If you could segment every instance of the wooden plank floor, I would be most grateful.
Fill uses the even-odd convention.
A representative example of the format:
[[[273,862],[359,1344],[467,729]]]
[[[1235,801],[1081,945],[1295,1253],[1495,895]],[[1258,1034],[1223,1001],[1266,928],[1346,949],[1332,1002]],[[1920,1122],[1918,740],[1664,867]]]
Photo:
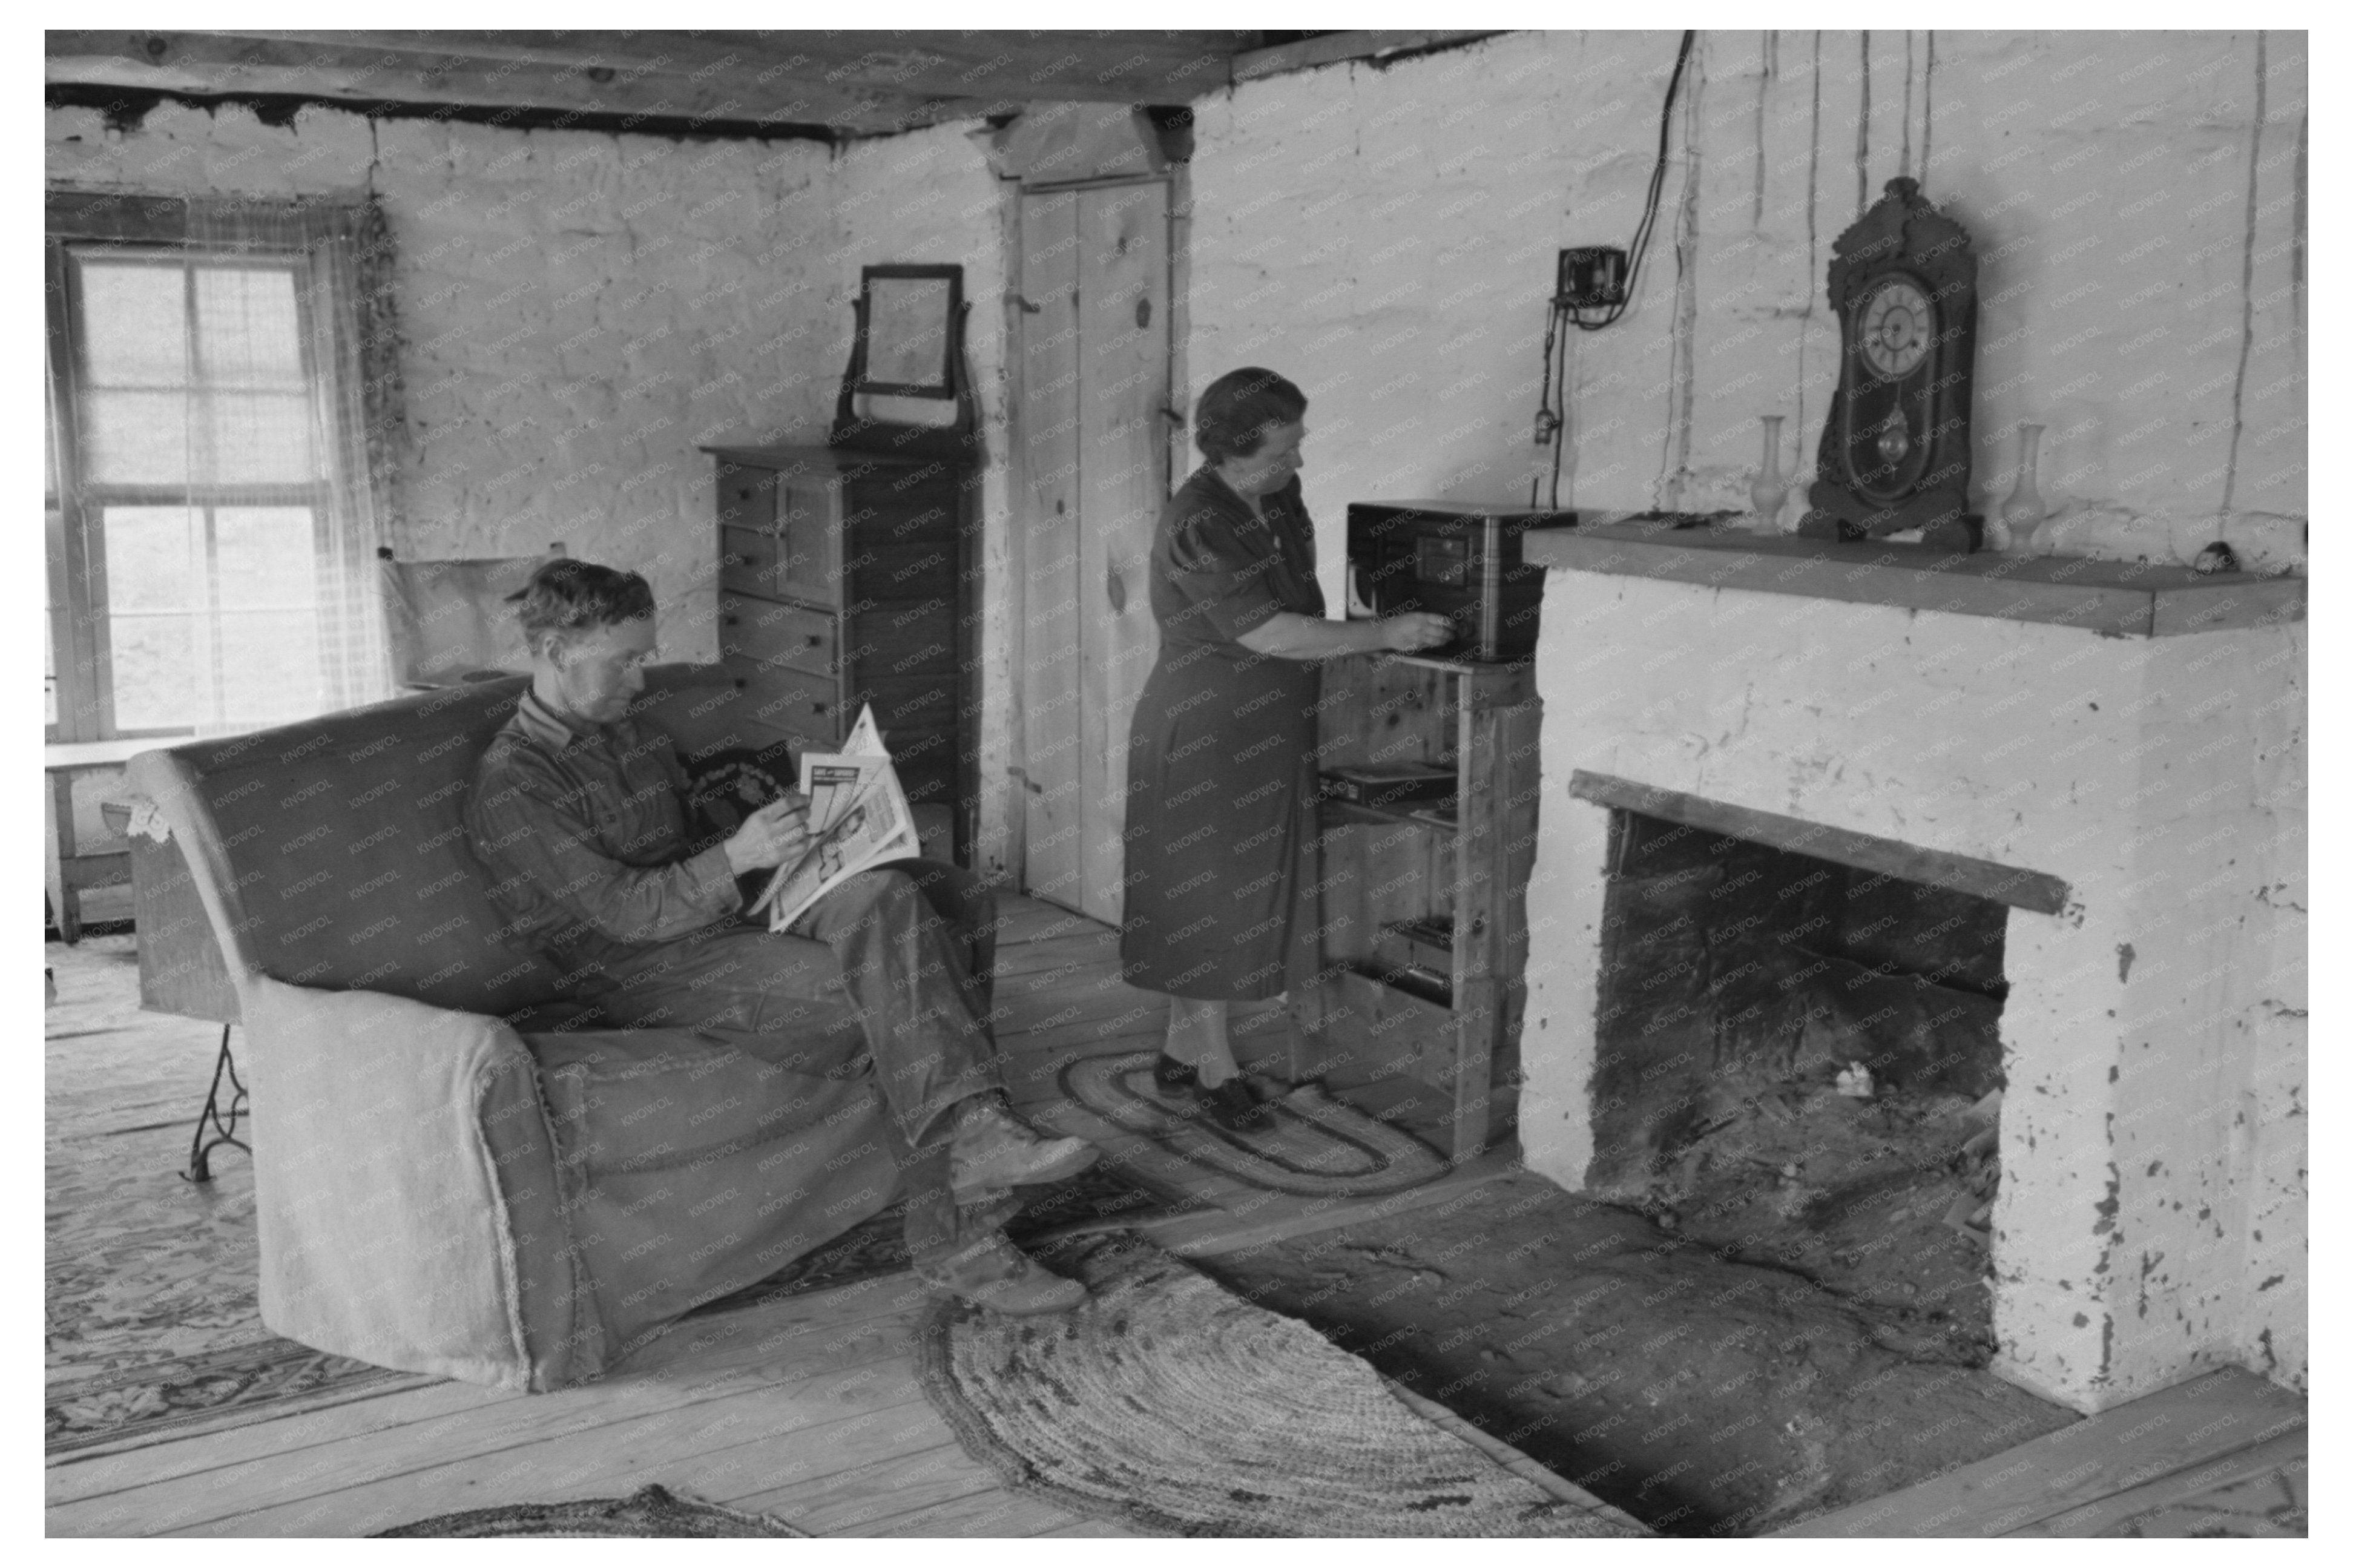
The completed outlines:
[[[1776,1534],[1808,1537],[2088,1537],[2117,1534],[2304,1535],[2306,1528],[2307,1409],[2304,1397],[2238,1368],[2226,1367],[2100,1414],[2010,1450],[1886,1496],[1797,1524]]]
[[[818,1536],[1117,1536],[1128,1531],[1009,1494],[958,1446],[915,1384],[910,1336],[922,1299],[903,1275],[678,1325],[599,1383],[543,1395],[505,1394],[450,1382],[404,1390],[231,1430],[117,1451],[79,1450],[47,1467],[49,1535],[355,1536],[455,1509],[620,1495],[650,1482],[777,1517]],[[2040,1440],[2079,1445],[2063,1455],[2034,1446],[1801,1527],[1790,1533],[2093,1534],[2153,1521],[2211,1520],[2221,1510],[2278,1517],[2277,1496],[2304,1499],[2302,1401],[2243,1374],[2216,1374]],[[1079,1057],[1152,1049],[1161,1032],[1166,1001],[1119,981],[1115,933],[1086,918],[1017,895],[1001,899],[997,1029],[1015,1102],[1034,1109],[1056,1101],[1060,1070]],[[1445,1202],[1516,1166],[1509,1149],[1463,1165],[1427,1187],[1374,1201],[1261,1198],[1247,1212],[1181,1215],[1152,1225],[1153,1239],[1183,1255],[1204,1255]],[[1249,1009],[1237,1022],[1246,1058],[1279,1072],[1288,1052],[1279,1013]],[[79,1068],[50,1076],[51,1133],[107,1086]],[[160,1115],[183,1116],[200,1091],[143,1083]],[[1342,1091],[1370,1109],[1388,1108],[1377,1086]]]
[[[778,1517],[819,1536],[1106,1536],[1128,1531],[1009,1494],[959,1446],[914,1383],[911,1334],[923,1298],[902,1276],[679,1325],[596,1384],[540,1395],[508,1394],[450,1382],[405,1390],[207,1436],[68,1455],[47,1468],[47,1533],[61,1536],[357,1536],[433,1514],[500,1504],[618,1496],[650,1482]],[[1094,922],[1018,895],[1002,900],[996,1027],[1015,1102],[1032,1108],[1056,1099],[1060,1070],[1081,1056],[1152,1049],[1164,1025],[1166,1000],[1120,982],[1115,932]],[[1442,1201],[1508,1167],[1499,1155],[1415,1192],[1356,1203],[1285,1200],[1242,1216],[1211,1213],[1162,1222],[1155,1239],[1193,1255]],[[1287,1050],[1278,1020],[1244,1012],[1250,1057],[1279,1066]],[[158,1115],[184,1116],[192,1101],[185,1087],[153,1086]],[[132,1014],[120,1027],[185,1028],[184,1022]],[[105,1086],[81,1073],[69,1092],[102,1095]]]

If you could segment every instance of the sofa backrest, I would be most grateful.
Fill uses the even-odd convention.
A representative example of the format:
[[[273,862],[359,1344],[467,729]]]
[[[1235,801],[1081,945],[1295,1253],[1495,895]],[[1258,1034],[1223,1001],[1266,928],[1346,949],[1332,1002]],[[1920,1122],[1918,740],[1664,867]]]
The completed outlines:
[[[503,939],[505,923],[485,893],[491,879],[468,848],[462,810],[479,758],[529,683],[520,676],[411,696],[238,736],[191,743],[133,758],[132,779],[158,801],[183,845],[233,976],[256,971],[304,987],[378,991],[465,1011],[501,1015],[555,997],[556,967]],[[687,747],[725,727],[736,694],[723,670],[673,664],[649,670],[640,714]]]

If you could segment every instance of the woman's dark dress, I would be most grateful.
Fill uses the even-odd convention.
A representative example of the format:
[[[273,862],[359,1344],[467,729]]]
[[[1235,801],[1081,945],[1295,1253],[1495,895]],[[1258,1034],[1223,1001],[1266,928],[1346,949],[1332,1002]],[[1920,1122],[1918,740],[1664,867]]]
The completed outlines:
[[[1320,618],[1325,606],[1314,577],[1314,539],[1297,481],[1261,500],[1264,521],[1206,465],[1194,473],[1163,510],[1151,557],[1150,597],[1162,643],[1132,720],[1126,804],[1126,893],[1122,949],[1124,979],[1133,985],[1202,1001],[1271,998],[1313,969],[1314,758],[1320,665],[1251,653],[1236,641],[1282,610]]]

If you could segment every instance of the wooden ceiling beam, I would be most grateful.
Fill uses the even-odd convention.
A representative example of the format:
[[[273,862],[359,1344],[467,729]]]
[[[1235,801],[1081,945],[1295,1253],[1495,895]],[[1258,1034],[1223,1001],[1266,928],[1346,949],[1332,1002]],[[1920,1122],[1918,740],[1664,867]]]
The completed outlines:
[[[452,32],[229,30],[224,36],[388,51],[425,51],[512,63],[678,74],[740,70],[773,81],[783,76],[811,86],[870,88],[902,96],[1030,101],[1181,102],[1223,87],[1229,80],[1228,61],[1257,37],[1243,31],[1073,33],[737,30],[595,32],[545,31]]]
[[[44,39],[49,81],[194,94],[257,93],[376,103],[448,105],[493,112],[509,108],[674,121],[827,127],[849,134],[876,135],[959,120],[1009,114],[1038,102],[1179,103],[1198,100],[1238,81],[1354,58],[1379,58],[1492,37],[1483,32],[1363,31],[1328,34],[1271,48],[1245,48],[1262,35],[1238,31],[1070,32],[527,31],[49,31]]]
[[[197,94],[268,93],[349,101],[499,108],[520,107],[618,116],[829,126],[854,133],[872,134],[1018,110],[1019,104],[979,97],[957,99],[760,75],[750,69],[678,73],[614,68],[607,80],[595,79],[600,66],[522,62],[342,43],[332,46],[203,33],[52,32],[47,37],[48,80]]]
[[[1332,32],[1290,44],[1238,52],[1231,60],[1232,80],[1239,82],[1359,58],[1377,61],[1395,55],[1468,43],[1496,35],[1494,31],[1358,31]]]

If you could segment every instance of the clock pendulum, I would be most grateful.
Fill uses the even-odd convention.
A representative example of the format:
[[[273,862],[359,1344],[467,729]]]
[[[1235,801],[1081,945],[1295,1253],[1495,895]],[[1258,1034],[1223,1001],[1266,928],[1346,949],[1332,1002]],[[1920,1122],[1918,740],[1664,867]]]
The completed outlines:
[[[1965,551],[1978,548],[1982,521],[1968,511],[1970,392],[1974,349],[1976,261],[1967,230],[1920,197],[1917,181],[1902,176],[1887,182],[1883,196],[1835,241],[1827,292],[1841,326],[1841,376],[1824,426],[1801,535],[1857,541],[1917,527],[1927,546]]]

